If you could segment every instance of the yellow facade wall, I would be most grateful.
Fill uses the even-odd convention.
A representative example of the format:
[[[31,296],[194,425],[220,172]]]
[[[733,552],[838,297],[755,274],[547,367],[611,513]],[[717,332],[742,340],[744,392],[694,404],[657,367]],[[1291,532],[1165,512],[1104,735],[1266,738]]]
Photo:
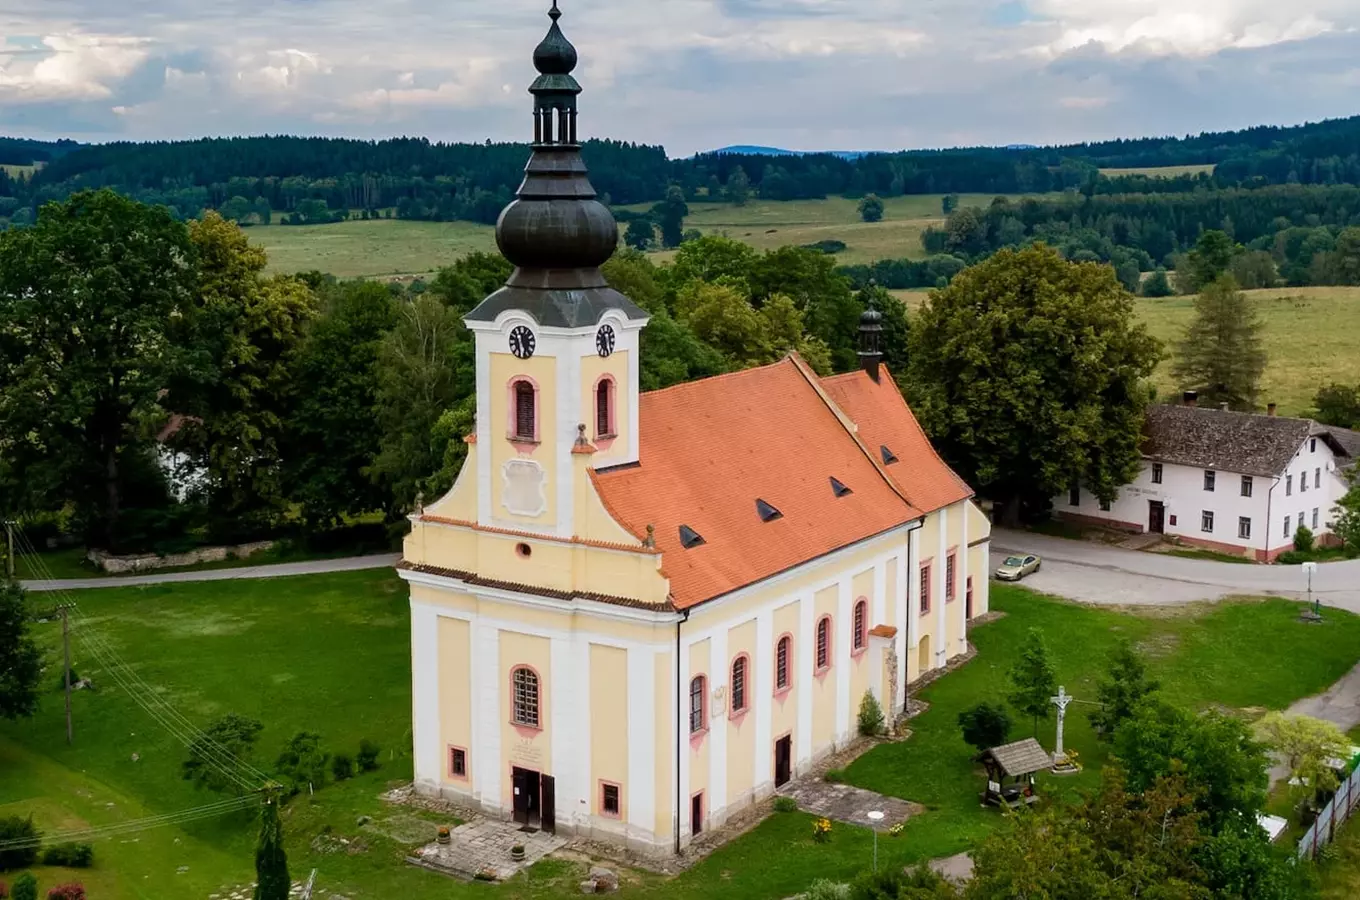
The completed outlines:
[[[800,603],[794,602],[777,608],[772,615],[772,631],[776,646],[780,636],[791,635],[789,662],[790,688],[780,694],[776,685],[771,718],[771,737],[774,742],[786,735],[793,735],[797,725],[798,691],[805,690],[812,673],[799,670],[798,662],[801,643],[809,638],[800,633]],[[774,648],[770,657],[772,667],[774,663]],[[771,685],[776,684],[772,674]],[[795,735],[794,746],[798,742]]]
[[[442,781],[458,789],[470,790],[474,770],[480,761],[472,753],[470,649],[470,627],[467,620],[438,617],[438,686],[442,753]],[[451,751],[455,747],[466,751],[467,771],[464,777],[454,777],[451,770]]]
[[[547,356],[537,356],[523,361],[507,353],[490,353],[490,372],[489,399],[491,423],[491,447],[478,449],[491,454],[492,479],[490,483],[492,506],[497,517],[537,525],[547,525],[556,521],[556,438],[558,434],[557,409],[556,358]],[[513,459],[530,459],[539,464],[544,470],[544,493],[546,504],[542,513],[536,516],[521,516],[513,514],[504,506],[504,481],[501,474],[505,463]],[[511,415],[510,384],[518,376],[526,376],[534,380],[538,387],[537,408],[539,445],[532,447],[512,444],[507,438],[510,432]]]
[[[602,806],[602,782],[609,782],[620,786],[620,818],[626,818],[630,786],[627,782],[629,733],[628,726],[628,663],[626,650],[592,643],[589,648],[590,668],[590,729],[591,795],[590,808],[593,815],[605,815]]]
[[[850,617],[844,624],[844,635],[840,639],[851,665],[849,705],[852,711],[857,710],[859,702],[877,674],[872,671],[869,650],[870,640],[867,633],[876,624],[873,620],[874,574],[873,569],[867,569],[855,575],[852,581],[852,593]],[[861,652],[853,652],[854,605],[862,599],[866,601],[865,632],[865,641]]]
[[[476,521],[478,516],[477,461],[477,444],[468,445],[468,453],[453,486],[447,494],[425,507],[426,512],[434,515],[467,521]]]
[[[969,549],[970,563],[970,572],[973,578],[973,617],[977,617],[986,614],[989,610],[989,577],[990,557],[988,544],[983,544]]]
[[[812,694],[812,745],[816,748],[829,744],[835,739],[836,709],[836,667],[849,664],[845,627],[836,618],[839,587],[834,585],[817,592],[814,598],[813,633],[808,639],[813,641],[813,663],[815,671],[816,659],[816,626],[823,616],[830,616],[832,620],[829,660],[831,666],[821,674],[807,673]]]
[[[768,698],[758,697],[755,692],[756,674],[754,668],[757,656],[756,640],[757,628],[755,621],[748,621],[728,630],[728,713],[724,724],[727,729],[726,774],[726,803],[741,797],[751,791],[754,785],[754,763],[756,722],[755,703],[769,702]],[[746,674],[746,712],[738,715],[734,710],[730,675],[732,664],[743,653],[747,657]]]
[[[692,678],[698,675],[704,675],[706,679],[706,693],[711,694],[714,676],[710,671],[710,640],[703,640],[690,646],[688,668],[681,693],[684,705],[681,717],[689,746],[681,752],[689,752],[689,771],[687,796],[681,799],[687,805],[693,795],[702,791],[705,795],[703,807],[706,816],[713,805],[713,800],[709,792],[709,750],[712,739],[706,732],[698,735],[689,732],[690,708],[689,690]],[[705,707],[707,712],[708,697],[705,697]],[[705,721],[705,730],[712,724]]]
[[[674,652],[658,652],[654,658],[654,694],[653,705],[656,727],[655,781],[653,788],[656,834],[670,834],[674,825],[675,801],[673,785],[673,773],[677,759],[675,749],[675,720],[673,687],[675,656]]]
[[[624,459],[627,455],[632,426],[628,398],[630,353],[620,349],[605,359],[595,354],[581,358],[581,409],[586,412],[587,437],[598,447],[592,463],[597,467],[609,466]],[[613,414],[616,438],[602,438],[597,429],[596,402],[596,387],[604,376],[612,378],[615,386]]]
[[[499,660],[503,761],[505,768],[501,779],[503,808],[512,808],[513,800],[510,767],[514,766],[553,775],[552,765],[551,702],[553,686],[551,682],[550,645],[549,639],[502,630],[499,634]],[[512,724],[512,670],[525,665],[537,673],[539,686],[539,727],[534,729]]]

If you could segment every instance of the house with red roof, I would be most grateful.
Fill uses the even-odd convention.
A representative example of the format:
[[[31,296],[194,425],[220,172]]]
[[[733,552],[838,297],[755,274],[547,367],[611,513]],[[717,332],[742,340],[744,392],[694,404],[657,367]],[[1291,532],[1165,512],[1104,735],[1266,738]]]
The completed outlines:
[[[515,268],[507,283],[465,317],[476,339],[477,415],[466,462],[450,493],[415,513],[399,570],[411,588],[415,788],[537,828],[619,843],[644,854],[671,855],[855,739],[859,704],[871,695],[891,721],[903,712],[908,686],[966,652],[969,621],[988,611],[988,524],[968,488],[937,455],[881,361],[879,313],[867,311],[860,326],[862,369],[824,379],[794,354],[774,364],[645,393],[639,392],[640,339],[649,314],[609,286],[599,268],[616,248],[618,227],[589,184],[576,136],[575,51],[561,33],[554,9],[552,29],[535,53],[535,143],[523,185],[497,225],[498,245]]]

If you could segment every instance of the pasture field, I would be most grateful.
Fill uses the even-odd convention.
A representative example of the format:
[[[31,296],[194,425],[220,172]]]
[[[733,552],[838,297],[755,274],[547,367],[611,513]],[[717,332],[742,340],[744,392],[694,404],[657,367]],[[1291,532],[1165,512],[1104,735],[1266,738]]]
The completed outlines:
[[[251,242],[264,248],[269,255],[269,272],[290,273],[317,270],[343,278],[421,275],[448,265],[471,251],[495,251],[494,228],[464,221],[444,223],[388,219],[376,219],[310,226],[256,226],[245,229]]]
[[[366,900],[500,897],[527,900],[573,894],[587,864],[580,859],[551,859],[501,887],[460,882],[404,865],[404,855],[446,819],[384,804],[380,792],[411,778],[409,622],[406,588],[389,570],[270,580],[197,583],[94,591],[76,595],[82,613],[149,686],[197,725],[230,711],[256,718],[265,725],[252,762],[266,772],[286,740],[297,730],[316,731],[328,751],[352,753],[362,737],[382,746],[380,770],[294,798],[283,808],[290,872],[300,880],[316,867],[321,895]],[[913,721],[913,738],[876,747],[848,769],[851,783],[927,803],[928,812],[910,821],[904,838],[878,840],[882,865],[903,865],[961,850],[997,824],[1000,816],[977,807],[978,778],[954,721],[960,708],[998,695],[1028,627],[1042,627],[1060,680],[1080,697],[1088,695],[1116,635],[1126,635],[1147,650],[1169,700],[1196,707],[1218,704],[1255,714],[1316,692],[1348,670],[1360,655],[1360,619],[1337,611],[1321,627],[1299,624],[1297,602],[1229,603],[1144,616],[1086,608],[998,584],[992,606],[1007,616],[971,632],[980,657],[922,692],[933,708]],[[75,746],[64,744],[60,694],[54,677],[33,720],[0,724],[0,814],[31,814],[48,831],[114,823],[198,806],[217,797],[197,791],[178,774],[185,751],[82,651],[77,640],[73,666],[97,688],[74,695]],[[814,844],[809,815],[778,813],[674,879],[624,869],[622,898],[769,900],[796,894],[817,877],[848,879],[864,869],[872,855],[872,832],[837,823],[830,843]],[[95,868],[78,871],[38,868],[42,890],[75,876],[100,900],[173,897],[199,900],[252,881],[255,827],[248,813],[127,835],[95,844]],[[1082,715],[1072,715],[1068,734],[1090,768],[1075,780],[1044,779],[1041,792],[1064,797],[1093,783],[1104,753]],[[53,660],[60,645],[60,625],[37,625],[37,638]],[[317,838],[326,834],[362,842],[341,853]],[[1041,740],[1051,744],[1052,721],[1039,727]],[[1030,725],[1016,722],[1015,737],[1030,733]]]
[[[30,175],[42,167],[42,163],[25,165],[11,164],[0,164],[0,169],[2,169],[11,176]]]
[[[1214,164],[1202,164],[1200,165],[1190,165],[1155,167],[1127,168],[1103,168],[1099,170],[1100,174],[1109,177],[1114,177],[1130,175],[1141,175],[1152,177],[1174,178],[1184,175],[1212,174],[1215,168]]]

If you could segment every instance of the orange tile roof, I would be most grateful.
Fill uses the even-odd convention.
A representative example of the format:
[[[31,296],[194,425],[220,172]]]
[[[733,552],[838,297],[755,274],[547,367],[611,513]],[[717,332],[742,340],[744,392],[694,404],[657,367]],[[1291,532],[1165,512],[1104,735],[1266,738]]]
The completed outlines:
[[[705,379],[641,395],[639,417],[640,461],[635,465],[605,469],[593,474],[597,488],[609,512],[641,540],[652,523],[676,607],[683,609],[756,582],[840,548],[924,516],[923,509],[903,498],[901,491],[847,429],[815,377],[795,356],[772,365]],[[706,542],[688,550],[681,546],[679,526],[692,527]],[[756,511],[759,498],[782,512],[782,517],[765,523]],[[920,450],[904,441],[897,455],[908,464]],[[854,492],[837,499],[829,481],[833,476]],[[944,468],[929,447],[925,468]],[[914,420],[899,397],[900,412],[914,426]],[[854,399],[879,402],[872,393]],[[860,406],[859,412],[867,417],[872,407]]]
[[[899,461],[883,467],[914,505],[927,512],[932,512],[973,496],[974,492],[938,455],[887,371],[884,367],[880,381],[876,383],[862,370],[822,379],[821,384],[837,405],[857,426],[859,439],[876,455],[884,445],[890,449]]]

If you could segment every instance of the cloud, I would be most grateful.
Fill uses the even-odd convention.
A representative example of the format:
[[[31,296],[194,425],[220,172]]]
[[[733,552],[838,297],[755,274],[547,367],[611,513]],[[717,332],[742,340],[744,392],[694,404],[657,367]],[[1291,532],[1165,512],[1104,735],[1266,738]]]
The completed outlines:
[[[1223,128],[1351,114],[1360,73],[1360,3],[1345,0],[941,0],[563,0],[563,26],[581,53],[582,129],[589,134],[662,144],[674,155],[734,143],[759,143],[806,149],[885,149],[986,143],[1047,142]],[[147,0],[45,0],[0,12],[0,131],[97,140],[279,132],[370,137],[420,133],[439,140],[527,139],[531,53],[547,26],[544,0],[215,0],[214,4]]]

